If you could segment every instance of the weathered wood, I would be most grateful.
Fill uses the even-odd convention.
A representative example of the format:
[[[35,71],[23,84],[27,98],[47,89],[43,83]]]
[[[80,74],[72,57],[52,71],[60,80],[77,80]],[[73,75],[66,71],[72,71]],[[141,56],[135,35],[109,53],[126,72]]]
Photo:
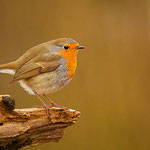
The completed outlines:
[[[12,99],[7,95],[2,95],[4,96],[0,96],[0,150],[11,150],[24,149],[28,148],[32,146],[35,146],[41,143],[52,142],[58,142],[61,137],[63,136],[65,128],[71,125],[73,125],[80,116],[80,112],[63,107],[61,108],[54,107],[49,109],[50,111],[50,121],[47,116],[45,108],[41,107],[35,108],[18,109],[14,109],[15,107],[15,101]]]

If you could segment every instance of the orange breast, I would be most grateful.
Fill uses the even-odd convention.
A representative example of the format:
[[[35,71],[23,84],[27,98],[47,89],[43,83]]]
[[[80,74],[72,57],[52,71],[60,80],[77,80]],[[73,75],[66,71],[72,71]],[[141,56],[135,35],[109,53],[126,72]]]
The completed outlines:
[[[78,50],[74,49],[73,49],[66,51],[67,50],[63,50],[60,52],[58,54],[63,57],[66,58],[66,65],[69,71],[67,75],[69,78],[72,78],[76,70],[77,64],[77,56]]]
[[[76,70],[77,64],[77,57],[73,55],[69,55],[71,56],[65,59],[68,59],[66,61],[66,65],[68,68],[69,72],[68,73],[68,77],[71,78],[72,78]]]

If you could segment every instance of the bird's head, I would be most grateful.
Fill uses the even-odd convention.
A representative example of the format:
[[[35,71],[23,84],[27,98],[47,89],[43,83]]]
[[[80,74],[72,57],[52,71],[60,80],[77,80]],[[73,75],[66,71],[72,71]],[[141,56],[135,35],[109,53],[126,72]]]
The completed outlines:
[[[57,53],[57,54],[66,58],[67,57],[69,57],[76,56],[78,52],[78,50],[83,49],[84,49],[84,46],[80,46],[79,43],[74,40],[70,38],[61,38],[51,41],[52,46],[53,44],[53,49],[52,51]]]
[[[70,38],[61,38],[59,39],[53,40],[51,44],[53,45],[52,52],[53,52],[58,55],[66,59],[67,60],[66,62],[66,66],[67,66],[69,71],[68,73],[68,77],[71,78],[72,78],[75,72],[77,64],[77,58],[78,50],[83,49],[84,49],[84,46],[80,46],[79,43],[78,43],[74,40]]]

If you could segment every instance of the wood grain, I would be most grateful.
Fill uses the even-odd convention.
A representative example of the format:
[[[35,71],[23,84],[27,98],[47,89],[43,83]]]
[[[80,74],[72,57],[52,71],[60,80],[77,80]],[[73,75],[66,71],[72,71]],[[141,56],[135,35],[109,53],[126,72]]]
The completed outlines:
[[[9,150],[26,149],[32,146],[35,146],[41,143],[54,142],[58,142],[61,137],[62,139],[62,137],[64,133],[64,129],[69,126],[74,124],[80,116],[80,112],[70,109],[63,107],[53,107],[49,109],[50,113],[50,119],[47,118],[46,112],[45,108],[41,107],[36,108],[16,109],[15,108],[15,101],[12,99],[7,95],[1,95],[0,98],[0,149]]]

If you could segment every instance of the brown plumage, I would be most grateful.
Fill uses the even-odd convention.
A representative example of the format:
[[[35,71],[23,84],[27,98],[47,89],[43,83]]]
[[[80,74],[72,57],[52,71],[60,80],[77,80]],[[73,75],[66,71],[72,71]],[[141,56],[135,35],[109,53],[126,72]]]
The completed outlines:
[[[77,57],[78,49],[82,49],[85,47],[79,45],[75,40],[68,38],[63,38],[59,39],[43,43],[32,48],[28,50],[25,54],[15,61],[6,64],[0,65],[0,72],[5,73],[7,73],[13,75],[13,80],[10,82],[12,83],[16,81],[19,81],[22,87],[31,94],[36,95],[38,96],[46,108],[47,108],[46,104],[43,102],[39,95],[43,95],[47,97],[46,94],[52,93],[55,92],[63,87],[68,84],[71,80],[75,72],[77,64]],[[53,101],[52,104],[54,104]]]

